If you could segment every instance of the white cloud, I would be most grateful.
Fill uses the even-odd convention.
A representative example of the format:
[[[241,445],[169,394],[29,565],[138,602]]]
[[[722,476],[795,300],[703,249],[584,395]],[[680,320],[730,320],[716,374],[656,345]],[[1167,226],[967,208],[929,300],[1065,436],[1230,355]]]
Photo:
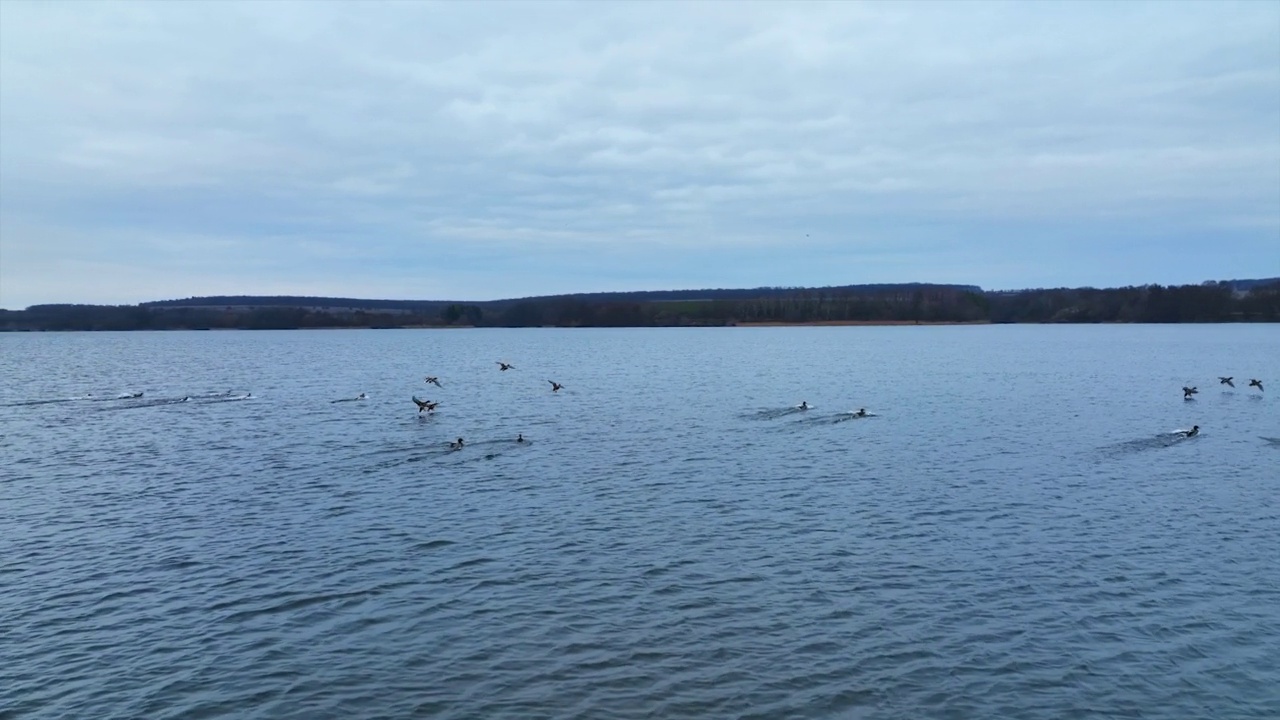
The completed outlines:
[[[290,267],[288,275],[325,294],[354,295],[356,274],[328,274],[332,257],[399,259],[367,266],[369,276],[429,267],[469,282],[451,291],[476,298],[503,296],[536,255],[578,257],[573,270],[538,275],[548,292],[670,278],[725,287],[775,271],[795,273],[778,284],[832,282],[834,246],[871,257],[901,256],[887,277],[845,276],[844,281],[921,279],[946,273],[956,262],[926,248],[942,242],[971,258],[1001,258],[1002,268],[1040,267],[1067,282],[1087,282],[1110,246],[1090,237],[1162,238],[1187,244],[1178,264],[1155,257],[1129,281],[1164,281],[1198,251],[1195,233],[1214,233],[1217,253],[1254,254],[1280,238],[1280,7],[1273,4],[922,4],[200,3],[64,4],[5,2],[0,14],[0,305],[98,299],[98,279],[82,267],[40,265],[37,254],[92,254],[105,243],[128,269],[167,261],[146,238],[180,237],[192,267],[169,267],[192,293],[219,292],[197,268],[239,263]],[[1081,240],[1058,248],[1025,240],[1056,233],[1077,226]],[[167,286],[134,282],[120,289],[133,300],[153,299]],[[972,262],[975,276],[951,279],[993,285],[1007,279]],[[263,273],[253,294],[280,292],[290,281]],[[1278,259],[1268,269],[1248,262],[1233,274],[1280,274]]]

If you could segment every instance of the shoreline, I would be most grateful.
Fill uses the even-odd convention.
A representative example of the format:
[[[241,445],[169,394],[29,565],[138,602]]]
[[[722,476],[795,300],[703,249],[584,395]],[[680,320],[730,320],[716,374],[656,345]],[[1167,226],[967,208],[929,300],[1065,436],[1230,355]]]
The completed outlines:
[[[789,322],[739,322],[732,325],[734,327],[793,327],[816,326],[938,326],[961,325],[988,325],[993,324],[989,320],[971,321],[923,321],[901,320],[832,320],[830,321]]]

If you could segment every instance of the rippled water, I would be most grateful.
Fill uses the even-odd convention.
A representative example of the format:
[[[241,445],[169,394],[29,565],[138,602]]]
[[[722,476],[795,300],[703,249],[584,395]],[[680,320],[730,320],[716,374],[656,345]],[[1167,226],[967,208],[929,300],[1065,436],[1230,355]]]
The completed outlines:
[[[1280,405],[1280,330],[1257,325],[246,332],[2,335],[0,346],[0,717],[875,718],[1280,718]],[[417,413],[413,396],[441,401],[434,415]],[[1201,435],[1182,441],[1169,432],[1198,423]],[[1245,388],[1251,375],[1275,386],[1263,393]],[[1198,399],[1183,402],[1181,385],[1199,385]],[[1235,375],[1238,388],[1225,393],[1217,375]],[[839,415],[862,406],[874,417]]]

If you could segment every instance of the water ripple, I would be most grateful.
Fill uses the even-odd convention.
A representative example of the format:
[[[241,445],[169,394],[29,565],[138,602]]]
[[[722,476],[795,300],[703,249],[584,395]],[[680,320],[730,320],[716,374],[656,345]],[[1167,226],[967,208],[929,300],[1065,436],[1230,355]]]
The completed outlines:
[[[720,330],[50,334],[1,337],[0,366],[14,389],[0,407],[0,717],[862,718],[1280,717],[1280,520],[1274,464],[1280,418],[1271,399],[1234,394],[1183,403],[1178,390],[1189,368],[1262,368],[1280,353],[1280,338],[1266,328],[1242,327],[793,328]],[[446,381],[436,414],[421,417],[411,401],[426,363]],[[572,380],[572,393],[551,395],[540,375]],[[513,357],[518,369],[498,376],[489,358]],[[1194,423],[1204,431],[1188,441],[1170,434]],[[841,409],[865,406],[875,417],[851,418]],[[367,401],[333,404],[363,391]]]

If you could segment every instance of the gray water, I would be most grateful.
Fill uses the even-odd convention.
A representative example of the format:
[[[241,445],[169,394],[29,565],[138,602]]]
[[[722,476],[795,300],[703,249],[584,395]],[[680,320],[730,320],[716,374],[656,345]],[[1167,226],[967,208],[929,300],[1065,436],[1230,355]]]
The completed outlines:
[[[1252,325],[227,332],[2,335],[0,352],[0,718],[1073,718],[1280,718],[1280,327]],[[410,396],[441,402],[434,414],[419,413]],[[1183,440],[1171,432],[1196,424],[1201,435]],[[1183,401],[1181,385],[1198,385],[1196,400]],[[1218,385],[1217,375],[1235,375],[1235,391]],[[1251,375],[1274,387],[1248,389]]]

